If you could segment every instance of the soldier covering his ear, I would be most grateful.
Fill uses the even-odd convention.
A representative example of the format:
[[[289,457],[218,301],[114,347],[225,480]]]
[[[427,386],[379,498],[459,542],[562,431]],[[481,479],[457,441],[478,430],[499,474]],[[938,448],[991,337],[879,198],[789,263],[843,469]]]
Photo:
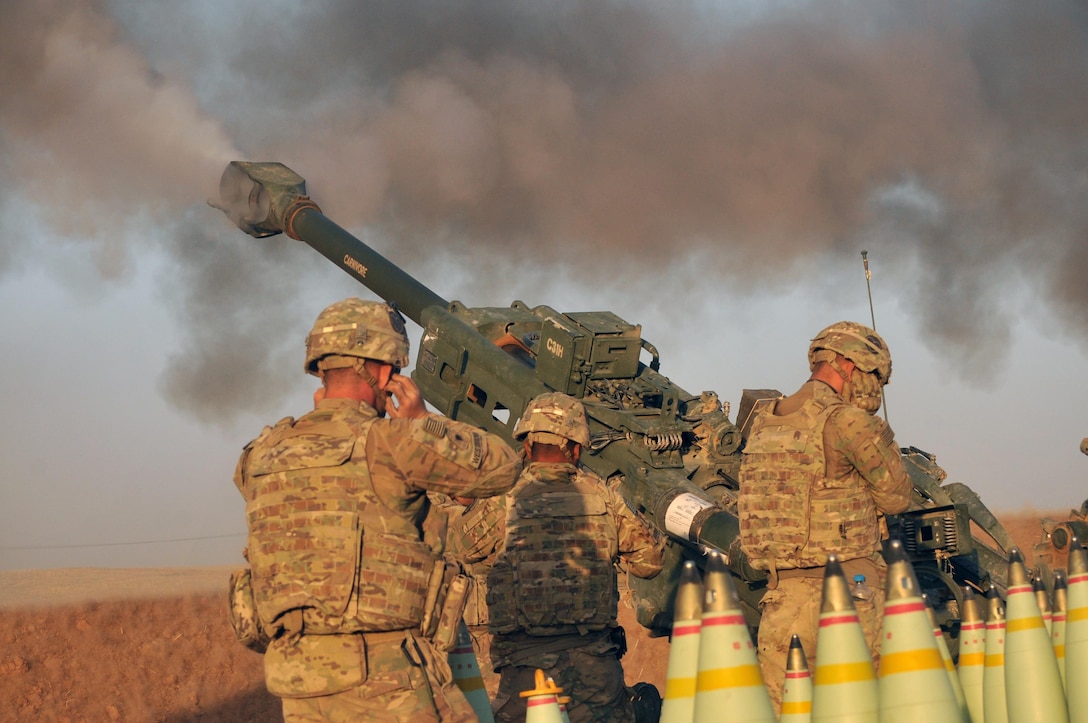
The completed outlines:
[[[503,493],[512,487],[522,467],[519,457],[500,437],[426,411],[418,386],[399,371],[408,363],[409,344],[400,315],[386,304],[350,298],[322,310],[306,340],[305,371],[321,379],[324,391],[314,395],[315,409],[297,419],[283,418],[246,446],[233,479],[246,501],[249,570],[234,576],[232,619],[240,640],[264,652],[267,689],[282,698],[285,721],[342,720],[473,720],[473,710],[454,682],[447,660],[472,582],[457,566],[439,556],[427,523],[431,512],[428,491],[474,499]]]

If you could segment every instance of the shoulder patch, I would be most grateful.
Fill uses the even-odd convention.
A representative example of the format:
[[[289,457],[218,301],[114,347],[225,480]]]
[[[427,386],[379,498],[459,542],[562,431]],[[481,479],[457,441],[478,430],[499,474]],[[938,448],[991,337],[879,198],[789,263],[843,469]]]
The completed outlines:
[[[463,467],[475,470],[480,468],[487,453],[486,441],[478,431],[466,424],[439,417],[429,417],[421,421],[412,424],[410,436],[416,443],[420,443],[432,449],[443,457]]]
[[[472,444],[471,461],[470,465],[473,469],[477,469],[482,465],[484,450],[484,446],[482,438],[477,431],[472,431],[471,436]]]
[[[888,446],[892,446],[895,440],[895,436],[891,427],[885,421],[880,420],[879,428],[880,432],[880,438],[883,443]]]
[[[427,417],[425,420],[423,425],[424,431],[436,437],[442,438],[446,432],[446,427],[442,420],[436,417]]]

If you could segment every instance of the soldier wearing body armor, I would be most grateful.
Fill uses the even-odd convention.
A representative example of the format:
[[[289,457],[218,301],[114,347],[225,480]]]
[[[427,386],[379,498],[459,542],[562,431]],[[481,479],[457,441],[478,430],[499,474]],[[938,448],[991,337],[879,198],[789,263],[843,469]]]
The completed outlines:
[[[473,720],[472,708],[454,683],[447,660],[471,582],[458,567],[440,557],[438,533],[431,531],[429,491],[471,498],[504,493],[515,483],[522,463],[501,438],[426,411],[418,386],[398,371],[408,363],[408,342],[400,314],[386,304],[348,299],[325,308],[307,339],[305,370],[321,379],[324,393],[315,394],[315,409],[298,419],[284,418],[246,446],[233,479],[246,500],[249,569],[233,577],[231,620],[240,641],[264,653],[266,684],[282,700],[285,721],[350,720]]]
[[[891,358],[885,342],[875,331],[860,324],[842,321],[827,327],[810,343],[809,356],[811,377],[795,394],[768,402],[755,419],[744,448],[739,483],[738,509],[742,549],[754,567],[769,571],[768,590],[760,603],[762,614],[758,635],[758,655],[765,682],[777,712],[780,708],[788,650],[793,633],[800,637],[810,668],[814,666],[824,570],[830,552],[839,556],[848,580],[864,574],[873,599],[854,601],[875,663],[879,662],[878,637],[883,613],[885,566],[880,553],[887,530],[884,515],[907,510],[913,490],[891,428],[875,414],[881,405],[883,388],[891,377]]]
[[[501,676],[494,707],[497,721],[524,721],[527,701],[518,693],[535,688],[535,670],[542,669],[571,699],[566,708],[570,721],[634,721],[635,714],[631,693],[625,686],[620,658],[624,652],[623,631],[617,621],[618,592],[616,566],[622,560],[628,572],[642,578],[654,577],[663,567],[664,539],[597,476],[579,465],[580,452],[590,441],[584,406],[579,401],[557,392],[538,396],[526,408],[515,429],[515,437],[524,443],[527,465],[513,490],[506,496],[505,540],[487,580],[489,627],[494,636],[490,653],[492,664]]]

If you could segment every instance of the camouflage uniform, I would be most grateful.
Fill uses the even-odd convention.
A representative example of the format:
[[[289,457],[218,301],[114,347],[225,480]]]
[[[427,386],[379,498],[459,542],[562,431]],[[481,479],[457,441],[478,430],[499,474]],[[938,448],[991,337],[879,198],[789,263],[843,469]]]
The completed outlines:
[[[467,508],[455,502],[444,506],[448,519],[447,554],[463,565],[467,573],[473,578],[474,584],[464,611],[464,621],[471,636],[485,688],[490,699],[494,700],[498,692],[499,677],[492,667],[490,651],[492,637],[488,629],[487,576],[502,547],[506,511],[503,495],[475,500]]]
[[[912,488],[891,430],[880,418],[849,404],[829,386],[820,381],[809,381],[796,393],[779,401],[756,417],[744,449],[738,500],[742,548],[753,566],[771,572],[770,587],[760,603],[762,614],[758,635],[758,649],[763,677],[777,711],[780,707],[789,641],[795,632],[801,639],[810,667],[814,665],[824,566],[829,553],[839,554],[848,577],[864,573],[874,594],[872,603],[855,603],[875,662],[879,660],[878,635],[883,608],[884,564],[879,554],[885,531],[880,513],[898,513],[908,508]]]
[[[385,419],[368,403],[334,397],[317,402],[315,410],[298,419],[284,418],[245,447],[234,478],[245,499],[249,531],[247,553],[253,582],[248,590],[265,651],[265,677],[269,691],[283,699],[284,718],[289,721],[324,720],[463,720],[474,717],[470,705],[453,682],[445,651],[437,644],[434,629],[423,625],[445,612],[442,601],[459,588],[458,567],[447,564],[436,551],[440,530],[431,530],[429,491],[473,497],[503,493],[513,485],[522,464],[502,439],[432,413],[420,418]],[[407,341],[388,307],[350,300],[323,311],[308,344],[307,371],[346,367],[356,359],[375,358],[398,367],[407,356]],[[342,324],[343,316],[363,321]]]
[[[494,706],[497,722],[525,720],[527,700],[518,693],[534,688],[534,670],[541,669],[572,697],[567,709],[570,721],[634,721],[634,714],[619,659],[623,652],[622,631],[617,622],[618,596],[615,563],[622,558],[631,574],[650,578],[662,570],[664,541],[623,499],[589,471],[571,464],[530,462],[513,490],[506,497],[505,545],[488,577],[487,601],[493,638],[490,660],[502,676]]]

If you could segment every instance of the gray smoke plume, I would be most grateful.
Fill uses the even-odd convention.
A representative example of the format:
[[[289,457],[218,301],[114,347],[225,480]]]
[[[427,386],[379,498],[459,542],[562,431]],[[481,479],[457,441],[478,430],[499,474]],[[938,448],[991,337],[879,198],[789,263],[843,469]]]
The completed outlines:
[[[966,377],[983,381],[999,371],[1018,309],[1010,302],[1010,286],[1044,300],[1062,330],[1088,347],[1088,15],[1080,3],[1061,1],[657,3],[426,0],[355,3],[215,3],[162,6],[137,2],[5,1],[5,22],[0,26],[0,182],[6,202],[28,200],[58,234],[87,238],[106,277],[122,273],[127,252],[143,227],[168,228],[163,245],[176,267],[172,282],[186,335],[162,386],[172,400],[202,419],[222,419],[269,402],[269,389],[285,384],[285,349],[298,349],[274,332],[299,313],[296,301],[324,264],[283,242],[258,247],[201,206],[229,159],[281,160],[306,177],[326,213],[343,226],[364,230],[409,266],[439,247],[481,264],[504,265],[527,259],[563,267],[573,279],[590,279],[601,272],[570,262],[593,248],[614,276],[639,279],[698,255],[711,265],[704,271],[730,285],[795,286],[814,265],[826,273],[856,274],[857,250],[880,260],[891,288],[927,333],[922,336]],[[260,359],[255,374],[232,380],[236,359]],[[21,251],[0,241],[0,273]],[[850,259],[849,270],[827,272],[836,256]],[[217,280],[242,265],[259,272]],[[519,289],[502,289],[500,298],[517,298]]]

